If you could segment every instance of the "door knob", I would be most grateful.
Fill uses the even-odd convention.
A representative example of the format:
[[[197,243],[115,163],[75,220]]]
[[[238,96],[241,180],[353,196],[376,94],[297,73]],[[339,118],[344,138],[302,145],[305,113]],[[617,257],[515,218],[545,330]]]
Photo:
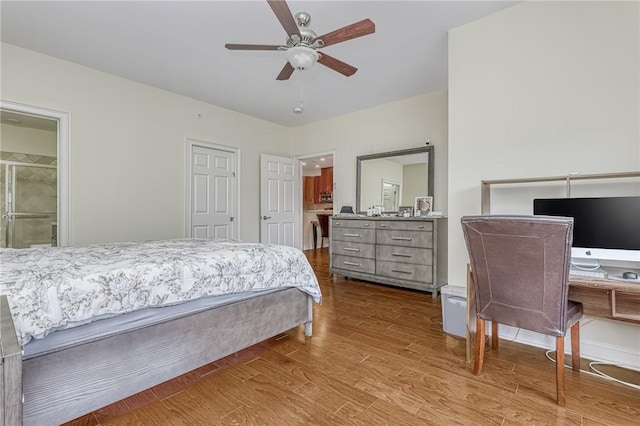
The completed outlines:
[[[262,219],[265,220],[271,219],[271,216],[263,216]]]

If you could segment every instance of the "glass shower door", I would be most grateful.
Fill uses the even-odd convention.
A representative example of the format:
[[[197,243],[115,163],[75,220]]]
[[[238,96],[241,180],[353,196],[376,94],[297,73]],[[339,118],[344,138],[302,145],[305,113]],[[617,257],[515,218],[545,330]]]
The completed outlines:
[[[57,235],[56,227],[57,213],[57,167],[53,165],[47,165],[7,162],[2,164],[3,188],[2,193],[3,202],[2,223],[1,227],[3,247],[18,248],[25,248],[43,245],[56,245]]]

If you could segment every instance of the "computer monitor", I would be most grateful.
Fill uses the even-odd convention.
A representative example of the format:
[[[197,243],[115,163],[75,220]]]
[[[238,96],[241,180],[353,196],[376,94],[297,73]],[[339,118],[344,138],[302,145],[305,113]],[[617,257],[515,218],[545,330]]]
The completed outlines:
[[[568,198],[534,199],[534,215],[562,216],[574,218],[574,227],[572,253],[572,263],[582,265],[595,265],[612,261],[610,264],[615,265],[621,263],[626,264],[632,261],[636,269],[640,263],[640,196],[631,196],[627,197]]]

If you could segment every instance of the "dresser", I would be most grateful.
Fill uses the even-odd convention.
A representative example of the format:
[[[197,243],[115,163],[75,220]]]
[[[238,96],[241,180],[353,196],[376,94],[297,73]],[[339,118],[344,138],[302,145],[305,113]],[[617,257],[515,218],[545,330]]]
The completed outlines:
[[[331,216],[330,221],[330,272],[336,274],[368,281],[431,292],[435,299],[440,286],[436,281],[437,249],[437,218],[369,217],[353,216]]]

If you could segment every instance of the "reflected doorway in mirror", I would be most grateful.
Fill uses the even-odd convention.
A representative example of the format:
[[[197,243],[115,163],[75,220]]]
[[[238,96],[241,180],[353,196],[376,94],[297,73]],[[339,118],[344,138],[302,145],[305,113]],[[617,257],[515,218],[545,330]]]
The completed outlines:
[[[414,212],[415,217],[423,216],[427,216],[432,210],[433,202],[433,196],[420,196],[415,198],[414,208]]]

